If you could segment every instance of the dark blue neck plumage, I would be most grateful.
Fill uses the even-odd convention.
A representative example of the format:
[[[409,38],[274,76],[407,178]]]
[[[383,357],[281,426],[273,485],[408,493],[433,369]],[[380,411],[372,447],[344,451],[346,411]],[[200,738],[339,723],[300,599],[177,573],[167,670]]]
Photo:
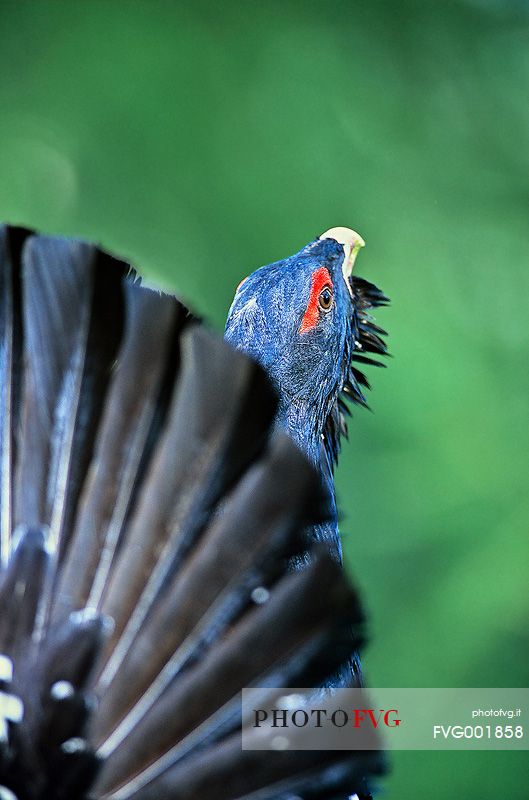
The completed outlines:
[[[338,561],[342,562],[342,553],[338,527],[338,522],[333,471],[332,457],[326,445],[325,439],[326,417],[322,417],[315,407],[300,401],[290,400],[282,396],[280,402],[277,417],[277,425],[287,432],[318,470],[321,476],[323,485],[329,497],[329,518],[324,522],[312,527],[309,533],[311,541],[324,542],[333,557]]]

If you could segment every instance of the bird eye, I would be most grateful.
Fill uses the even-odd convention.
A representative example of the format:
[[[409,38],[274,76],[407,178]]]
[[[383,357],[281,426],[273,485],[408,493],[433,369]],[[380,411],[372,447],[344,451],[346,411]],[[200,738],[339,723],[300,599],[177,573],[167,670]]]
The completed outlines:
[[[320,308],[324,311],[328,311],[331,309],[333,301],[333,294],[331,289],[329,286],[325,286],[320,293],[318,300]]]

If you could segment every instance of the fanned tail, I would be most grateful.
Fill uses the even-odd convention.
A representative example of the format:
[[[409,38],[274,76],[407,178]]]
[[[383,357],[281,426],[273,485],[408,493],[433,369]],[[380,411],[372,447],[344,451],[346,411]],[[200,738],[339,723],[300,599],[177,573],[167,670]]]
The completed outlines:
[[[0,229],[0,400],[2,416],[0,447],[0,789],[22,800],[146,800],[327,798],[355,793],[366,776],[383,771],[379,753],[242,751],[240,691],[244,687],[321,685],[363,643],[363,616],[358,596],[329,554],[315,550],[311,565],[297,573],[288,571],[288,561],[305,550],[304,529],[325,519],[328,504],[313,469],[286,436],[272,432],[277,400],[260,368],[195,321],[177,300],[140,287],[125,266],[88,245]]]

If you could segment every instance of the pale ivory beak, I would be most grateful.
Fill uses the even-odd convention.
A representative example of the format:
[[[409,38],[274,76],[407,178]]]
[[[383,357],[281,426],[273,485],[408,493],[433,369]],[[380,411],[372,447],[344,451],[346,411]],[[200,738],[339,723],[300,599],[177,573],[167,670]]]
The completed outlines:
[[[357,254],[361,248],[365,246],[363,238],[357,233],[351,229],[344,227],[335,227],[322,234],[318,239],[333,239],[342,245],[344,250],[344,259],[342,269],[345,280],[350,292],[351,291],[350,280]]]

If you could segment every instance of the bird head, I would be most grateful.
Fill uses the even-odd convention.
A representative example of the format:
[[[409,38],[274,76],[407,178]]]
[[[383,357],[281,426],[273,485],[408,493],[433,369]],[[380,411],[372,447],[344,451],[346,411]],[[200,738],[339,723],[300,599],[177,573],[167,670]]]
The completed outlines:
[[[365,241],[349,228],[338,227],[329,230],[290,257],[258,269],[239,284],[228,317],[225,336],[234,346],[245,351],[263,366],[276,386],[280,400],[279,418],[307,451],[306,442],[319,447],[323,437],[333,462],[338,454],[340,437],[346,430],[344,415],[347,410],[341,394],[348,395],[352,401],[367,405],[361,386],[368,386],[366,378],[353,364],[354,360],[372,361],[365,353],[385,353],[386,349],[381,336],[385,333],[375,326],[367,311],[370,307],[387,303],[387,299],[374,285],[351,275],[356,258]]]

